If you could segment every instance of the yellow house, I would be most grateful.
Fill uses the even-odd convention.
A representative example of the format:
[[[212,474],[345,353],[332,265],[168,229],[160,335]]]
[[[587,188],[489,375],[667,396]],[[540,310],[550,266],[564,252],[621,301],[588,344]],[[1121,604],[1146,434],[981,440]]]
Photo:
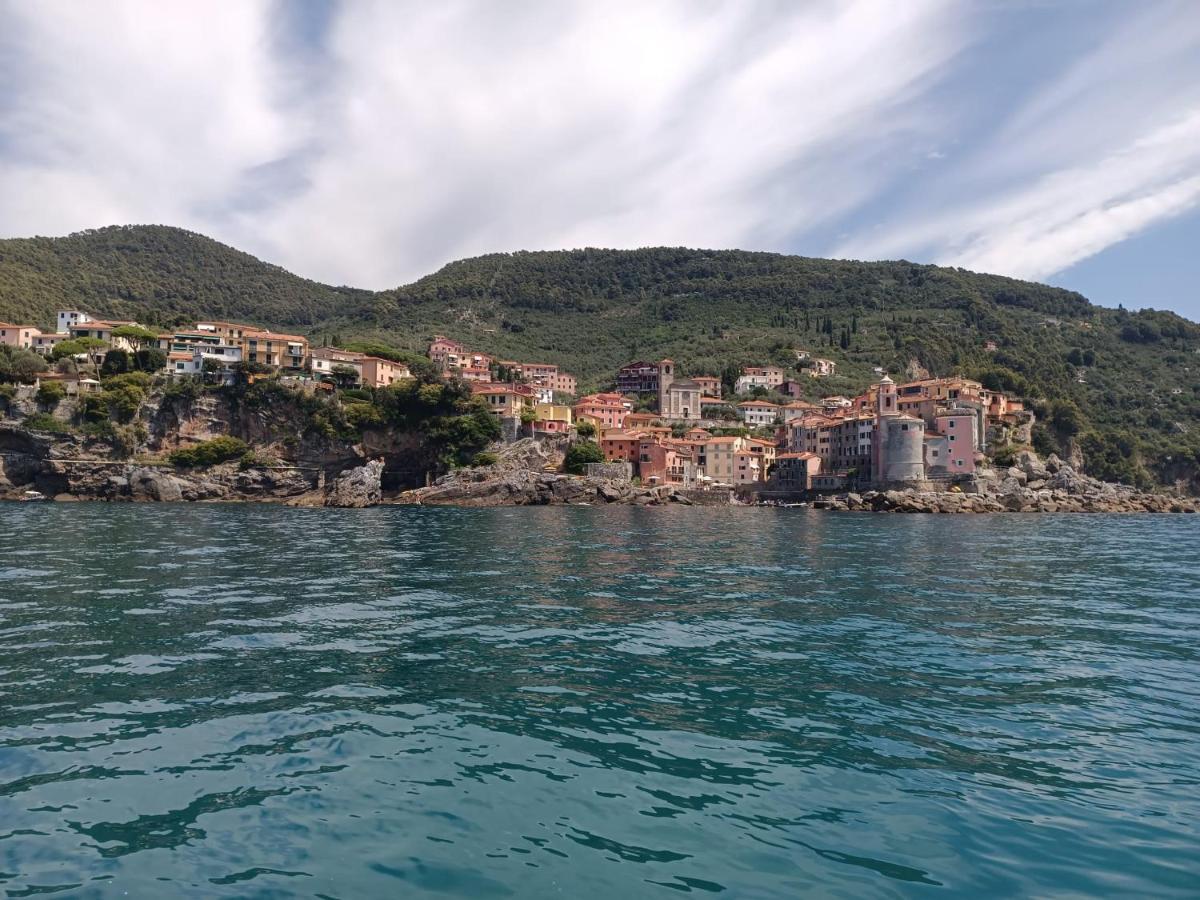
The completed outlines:
[[[565,433],[570,431],[574,423],[573,407],[566,405],[539,403],[534,408],[535,415],[534,430],[549,433]]]

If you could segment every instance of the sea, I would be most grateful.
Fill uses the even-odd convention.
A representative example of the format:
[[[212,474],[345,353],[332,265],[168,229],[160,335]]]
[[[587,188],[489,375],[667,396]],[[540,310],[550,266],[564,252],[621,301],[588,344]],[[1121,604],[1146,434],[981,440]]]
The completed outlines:
[[[0,508],[0,894],[81,897],[529,898],[1060,897],[1200,897],[1200,517],[1071,515],[919,516],[826,513],[802,509],[616,507],[291,509],[273,505],[9,504]]]

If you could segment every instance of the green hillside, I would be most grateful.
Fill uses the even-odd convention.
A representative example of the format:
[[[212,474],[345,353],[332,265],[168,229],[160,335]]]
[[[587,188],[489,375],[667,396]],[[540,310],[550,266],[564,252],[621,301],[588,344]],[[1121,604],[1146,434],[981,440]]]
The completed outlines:
[[[62,237],[0,240],[0,317],[13,323],[50,326],[58,309],[75,306],[104,315],[135,319],[149,325],[169,325],[205,317],[259,320],[274,326],[314,327],[333,311],[353,312],[369,305],[371,292],[327,286],[302,278],[198,234],[165,226],[115,226]]]
[[[499,356],[560,364],[580,377],[582,389],[607,386],[620,363],[671,356],[685,372],[721,374],[744,364],[772,361],[794,365],[793,347],[838,361],[839,376],[812,382],[814,391],[852,393],[871,382],[876,365],[900,376],[917,365],[937,374],[963,373],[1031,398],[1044,423],[1034,437],[1043,451],[1081,447],[1093,474],[1130,480],[1194,478],[1200,453],[1200,327],[1172,313],[1100,309],[1076,293],[1013,279],[904,262],[860,263],[747,252],[657,248],[632,251],[593,250],[497,254],[455,262],[413,284],[381,293],[329,287],[299,278],[199,235],[163,227],[108,228],[64,238],[0,241],[0,317],[45,323],[63,303],[159,325],[209,315],[303,330],[319,342],[371,338],[418,352],[437,331]]]

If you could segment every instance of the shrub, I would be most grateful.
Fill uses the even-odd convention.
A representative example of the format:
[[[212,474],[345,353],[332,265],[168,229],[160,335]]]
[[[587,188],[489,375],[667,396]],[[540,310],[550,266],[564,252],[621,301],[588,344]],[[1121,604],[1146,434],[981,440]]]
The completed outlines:
[[[234,437],[223,435],[186,448],[181,448],[170,453],[168,459],[174,465],[187,468],[211,466],[244,456],[249,450],[249,445],[244,441]]]
[[[381,427],[384,423],[383,416],[379,409],[369,403],[359,402],[345,403],[344,412],[346,422],[354,428],[360,430],[371,427]]]
[[[579,437],[584,438],[593,438],[596,434],[596,426],[590,422],[584,421],[578,423],[576,426],[576,431]]]
[[[243,471],[251,468],[264,467],[270,467],[279,465],[279,460],[259,453],[253,450],[249,450],[239,458],[239,469]]]
[[[23,425],[30,430],[54,433],[66,433],[72,430],[68,424],[45,413],[38,413],[25,418]]]
[[[478,467],[487,466],[493,466],[498,462],[498,458],[496,454],[490,451],[483,451],[476,454],[471,464]]]
[[[64,386],[59,382],[47,381],[41,383],[36,394],[36,399],[38,403],[52,409],[58,405],[66,396],[66,391]]]
[[[1006,444],[994,450],[991,455],[991,459],[996,466],[1004,468],[1010,467],[1016,463],[1016,449],[1010,444]]]
[[[602,450],[598,444],[592,441],[581,441],[572,445],[565,454],[564,465],[566,472],[574,474],[584,474],[588,463],[602,463],[606,461]]]

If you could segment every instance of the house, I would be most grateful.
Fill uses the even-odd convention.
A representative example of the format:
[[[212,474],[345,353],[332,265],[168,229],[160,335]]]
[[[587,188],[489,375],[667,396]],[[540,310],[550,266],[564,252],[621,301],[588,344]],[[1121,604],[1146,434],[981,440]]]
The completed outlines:
[[[777,388],[782,385],[785,379],[785,370],[777,366],[748,366],[743,368],[741,375],[736,379],[734,389],[737,394],[747,393],[757,386],[769,390]]]
[[[310,366],[313,377],[319,380],[337,380],[335,369],[352,369],[355,374],[355,383],[361,382],[363,377],[363,365],[366,355],[362,353],[331,347],[323,347],[312,350],[310,357]]]
[[[63,341],[69,339],[69,335],[65,333],[45,333],[39,332],[33,336],[33,341],[32,350],[44,356],[50,356],[57,345]]]
[[[627,402],[621,394],[611,392],[594,394],[580,398],[574,407],[574,414],[577,419],[584,416],[590,416],[601,424],[601,428],[622,428],[629,411]]]
[[[636,430],[625,431],[620,429],[612,429],[601,433],[599,443],[606,460],[630,462],[636,469],[642,439],[647,436],[644,432]]]
[[[810,377],[827,377],[836,374],[836,363],[831,360],[820,358],[811,358],[807,372]]]
[[[761,455],[757,455],[746,449],[734,451],[734,469],[733,484],[748,484],[766,481],[767,473],[764,461]]]
[[[453,368],[459,368],[461,357],[467,353],[464,345],[440,335],[435,335],[428,352],[430,359],[442,369]]]
[[[364,356],[360,362],[360,375],[362,386],[370,388],[386,388],[399,381],[407,380],[413,377],[407,365],[386,359],[372,356]]]
[[[44,372],[37,374],[34,384],[34,389],[40,388],[43,383],[57,383],[62,385],[67,397],[73,397],[80,393],[90,392],[90,386],[80,386],[80,374],[74,373]],[[98,388],[100,384],[93,379],[86,379]]]
[[[777,392],[794,399],[801,400],[805,397],[804,385],[800,382],[793,379],[785,379],[777,388]]]
[[[276,333],[268,330],[249,330],[244,333],[242,339],[243,354],[246,362],[264,364],[290,374],[299,374],[309,370],[309,344],[307,339],[302,336]]]
[[[70,328],[72,325],[84,323],[92,321],[92,317],[87,313],[77,310],[66,310],[57,312],[57,320],[56,333],[66,335],[70,333]]]
[[[625,418],[623,427],[630,429],[634,429],[653,426],[657,423],[661,425],[661,421],[660,417],[657,413],[643,412],[629,412]]]
[[[821,460],[815,453],[805,452],[778,453],[770,478],[772,485],[779,490],[801,492],[809,491],[812,486],[812,478],[820,472]]]
[[[775,423],[780,413],[780,407],[775,404],[759,400],[751,400],[737,404],[736,409],[739,416],[747,426],[752,427],[768,426]]]
[[[30,350],[34,348],[35,337],[42,335],[37,326],[29,325],[22,325],[0,322],[0,343],[22,349]]]
[[[510,384],[490,383],[492,384],[472,384],[471,388],[473,394],[482,398],[491,412],[501,418],[519,417],[526,408],[532,409],[534,405],[533,398],[527,393],[520,390],[519,386]]]
[[[649,393],[658,394],[660,385],[659,374],[660,364],[655,362],[637,361],[621,367],[618,371],[616,380],[617,390],[623,394],[638,394]]]
[[[980,444],[979,437],[980,424],[976,410],[964,408],[959,409],[949,408],[934,417],[934,433],[946,436],[946,449],[942,462],[952,474],[972,474],[975,470],[975,456]]]
[[[572,408],[568,405],[557,405],[552,403],[536,402],[534,409],[535,417],[533,427],[535,432],[547,434],[568,434],[574,426],[574,416]]]
[[[803,401],[793,401],[779,407],[779,414],[784,424],[788,424],[809,415],[821,412],[822,408],[814,404]]]
[[[715,376],[692,376],[690,380],[699,385],[704,396],[714,397],[719,397],[722,392],[722,383],[721,379]]]
[[[460,378],[469,382],[491,382],[493,379],[492,371],[489,367],[469,365],[450,370]]]
[[[639,476],[644,484],[671,484],[682,487],[690,487],[695,483],[697,476],[695,461],[689,448],[667,441],[658,441],[648,436],[640,440],[637,467]]]
[[[849,398],[839,395],[832,396],[821,398],[821,407],[828,413],[835,413],[841,410],[846,410],[852,408],[854,404]]]
[[[212,320],[196,322],[195,330],[202,333],[211,334],[224,338],[226,342],[240,345],[248,332],[257,331],[262,331],[261,327],[254,325],[249,325]]]
[[[122,326],[139,324],[131,320],[103,320],[90,318],[86,321],[79,321],[68,326],[68,333],[71,339],[94,338],[105,342],[115,349],[123,349],[131,352],[137,349],[133,341],[127,338],[113,337],[113,330]]]
[[[713,482],[730,485],[734,484],[735,474],[735,453],[744,447],[744,439],[736,436],[718,436],[711,438],[704,443],[701,455],[698,460],[704,475]]]
[[[528,383],[545,388],[552,392],[558,392],[574,395],[577,389],[577,380],[573,375],[560,371],[558,366],[544,363],[525,363],[514,361],[500,361],[498,365],[507,369],[521,378]],[[547,402],[553,402],[551,397]]]

